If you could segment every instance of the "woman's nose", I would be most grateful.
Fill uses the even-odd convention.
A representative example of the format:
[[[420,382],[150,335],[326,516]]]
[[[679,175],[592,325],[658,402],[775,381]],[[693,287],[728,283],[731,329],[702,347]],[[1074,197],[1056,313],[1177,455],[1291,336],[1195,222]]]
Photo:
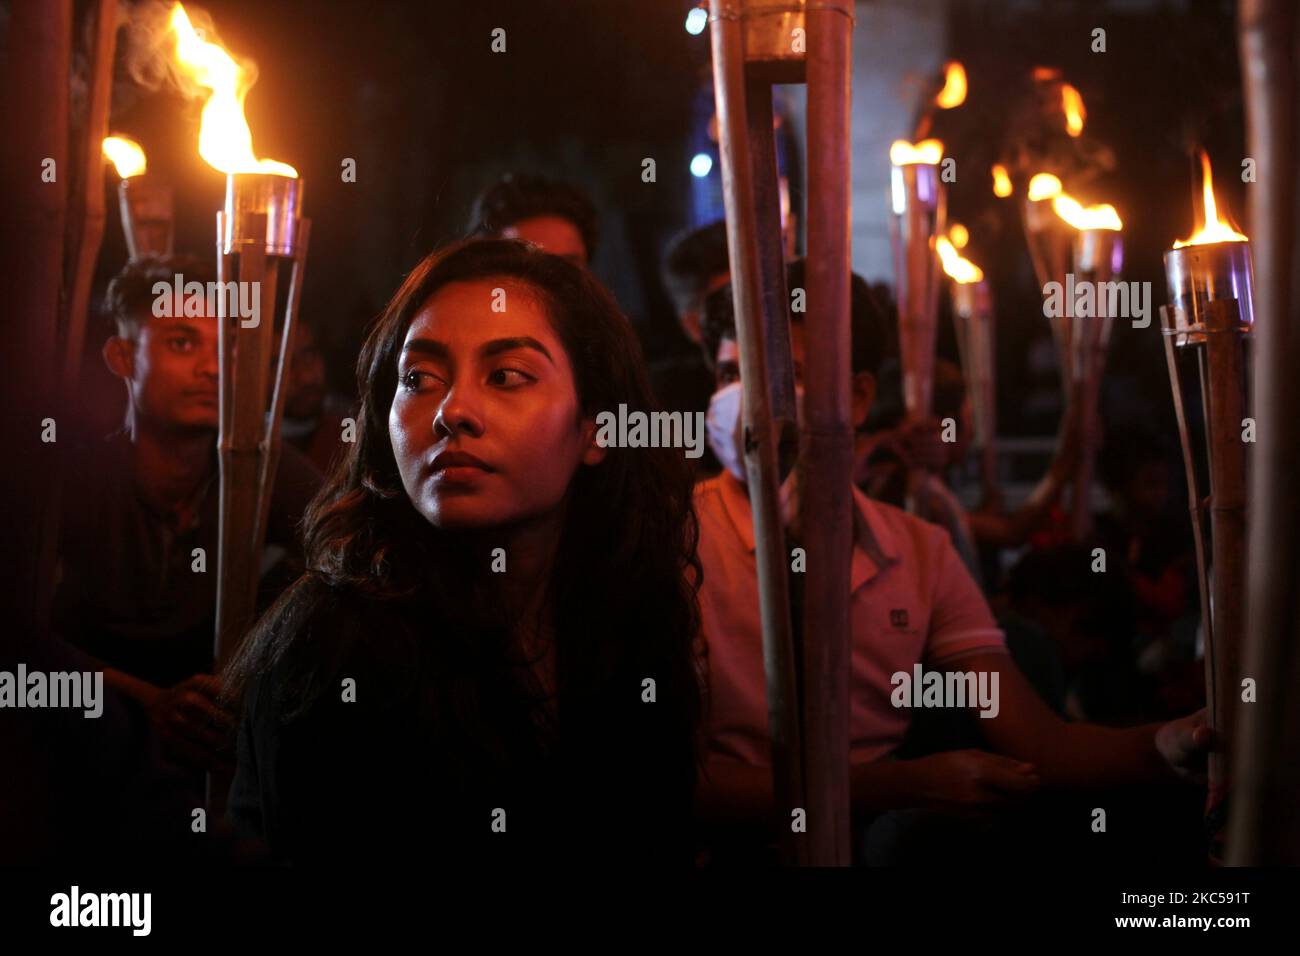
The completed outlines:
[[[448,435],[463,432],[473,435],[481,434],[483,427],[483,420],[476,398],[467,387],[453,386],[447,393],[439,407],[433,423],[434,433],[444,433]]]

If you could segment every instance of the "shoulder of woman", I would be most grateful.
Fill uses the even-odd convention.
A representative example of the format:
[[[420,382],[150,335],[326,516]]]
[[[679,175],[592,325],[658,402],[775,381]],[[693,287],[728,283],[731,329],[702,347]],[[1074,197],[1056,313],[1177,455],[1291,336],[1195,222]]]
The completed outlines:
[[[320,695],[338,695],[344,681],[350,679],[354,685],[377,681],[392,687],[400,686],[409,672],[412,632],[398,609],[348,589],[335,587],[312,575],[304,575],[271,608],[255,630],[249,670],[255,684],[272,686],[288,710],[310,706]]]

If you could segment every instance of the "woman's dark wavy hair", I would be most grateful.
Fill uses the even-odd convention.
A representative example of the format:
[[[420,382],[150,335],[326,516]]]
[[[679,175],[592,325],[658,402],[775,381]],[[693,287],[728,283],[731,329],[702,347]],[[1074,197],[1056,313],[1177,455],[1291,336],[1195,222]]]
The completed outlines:
[[[495,664],[509,651],[509,622],[492,614],[487,560],[468,551],[459,537],[436,528],[417,512],[401,484],[388,429],[389,410],[398,384],[398,355],[412,320],[438,290],[457,281],[511,278],[536,291],[569,357],[582,417],[593,417],[602,410],[655,410],[637,337],[609,293],[586,270],[516,240],[469,240],[429,255],[411,272],[368,334],[357,365],[360,406],[354,444],[333,470],[303,519],[308,572],[265,615],[227,672],[229,692],[237,702],[248,679],[282,662],[311,616],[322,617],[319,595],[341,595],[398,615],[412,609],[431,622],[419,639],[441,641],[456,661]],[[657,708],[673,708],[678,719],[663,723],[693,733],[699,718],[699,679],[693,656],[699,621],[696,590],[703,577],[696,551],[698,529],[692,503],[692,475],[680,449],[610,447],[599,465],[580,465],[571,483],[568,511],[549,585],[556,616],[556,657],[560,699],[597,695],[612,682],[661,674],[656,684],[675,688],[671,702],[659,690]],[[320,654],[347,652],[346,648],[308,653],[309,666],[292,669],[302,684],[289,692],[303,711],[331,678]],[[363,638],[386,652],[383,634]]]

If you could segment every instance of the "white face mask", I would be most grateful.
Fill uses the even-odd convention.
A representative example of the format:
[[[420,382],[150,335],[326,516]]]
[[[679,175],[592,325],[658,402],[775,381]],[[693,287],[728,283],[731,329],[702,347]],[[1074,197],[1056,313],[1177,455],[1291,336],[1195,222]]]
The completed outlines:
[[[741,423],[740,416],[742,389],[741,382],[734,382],[718,390],[711,398],[706,416],[707,435],[710,447],[724,468],[742,482],[747,481],[741,439]]]
[[[743,391],[741,382],[734,382],[718,390],[711,398],[706,418],[709,445],[724,468],[742,482],[746,482],[747,478],[743,448],[741,412]],[[804,392],[802,387],[795,386],[796,412],[801,425]]]

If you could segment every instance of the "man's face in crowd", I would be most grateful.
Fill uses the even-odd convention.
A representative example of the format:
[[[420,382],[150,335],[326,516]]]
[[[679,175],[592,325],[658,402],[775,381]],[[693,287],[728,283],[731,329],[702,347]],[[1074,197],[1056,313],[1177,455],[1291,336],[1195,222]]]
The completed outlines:
[[[538,246],[549,253],[566,259],[583,268],[588,264],[591,252],[586,247],[580,231],[575,224],[564,218],[550,215],[544,215],[520,220],[501,229],[501,238],[524,240]]]
[[[875,395],[875,377],[866,371],[851,374],[851,424],[854,429],[861,428],[865,422]],[[739,348],[735,338],[725,338],[720,341],[715,357],[715,390],[741,381]],[[790,327],[792,361],[796,388],[802,389],[805,385],[805,331],[803,323],[792,323]]]
[[[219,424],[219,374],[217,321],[212,317],[184,317],[184,302],[173,302],[173,317],[144,316],[132,337],[113,336],[105,345],[103,354],[110,370],[126,383],[136,418],[166,428],[180,429],[217,428]]]
[[[734,338],[724,338],[719,345],[715,359],[715,388],[719,389],[741,380],[740,367],[740,356],[738,344]],[[791,330],[792,356],[796,386],[803,387],[804,359],[804,339],[802,324],[793,324]]]
[[[290,418],[309,419],[319,415],[326,395],[326,378],[324,361],[317,347],[313,332],[308,325],[297,324],[287,374],[288,378],[285,401],[285,414]]]
[[[723,271],[710,277],[698,298],[695,306],[682,312],[679,318],[682,329],[692,341],[698,345],[702,343],[702,324],[704,304],[711,293],[728,285],[730,281],[730,275],[728,271]]]

